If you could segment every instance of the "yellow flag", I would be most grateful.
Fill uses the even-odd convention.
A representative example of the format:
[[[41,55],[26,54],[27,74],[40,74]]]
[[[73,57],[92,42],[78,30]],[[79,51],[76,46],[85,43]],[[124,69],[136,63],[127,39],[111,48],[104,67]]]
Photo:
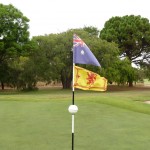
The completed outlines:
[[[93,72],[83,68],[76,66],[74,68],[75,73],[74,71],[74,87],[77,88],[84,90],[88,90],[101,91],[106,91],[107,89],[107,79]]]

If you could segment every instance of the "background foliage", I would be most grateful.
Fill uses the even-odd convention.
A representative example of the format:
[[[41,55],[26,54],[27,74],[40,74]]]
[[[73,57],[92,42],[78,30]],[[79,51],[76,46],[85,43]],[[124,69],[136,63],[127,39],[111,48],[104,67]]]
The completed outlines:
[[[3,90],[5,85],[6,85],[23,90],[29,90],[36,89],[36,85],[38,81],[49,83],[53,82],[58,83],[62,83],[63,89],[71,88],[72,76],[72,57],[73,35],[75,33],[84,41],[91,50],[101,64],[101,69],[90,65],[84,65],[76,64],[80,66],[96,72],[108,79],[109,83],[116,82],[118,85],[123,84],[123,85],[128,84],[132,87],[134,81],[143,80],[143,78],[150,78],[149,70],[150,50],[150,27],[149,20],[140,16],[133,16],[113,17],[105,23],[105,25],[101,32],[95,27],[89,26],[78,29],[70,29],[65,32],[57,34],[50,34],[37,36],[30,39],[29,36],[29,24],[28,26],[29,19],[22,14],[19,10],[12,5],[6,5],[0,4],[0,18],[1,22],[0,27],[0,83]],[[134,61],[140,68],[136,69],[131,66]]]

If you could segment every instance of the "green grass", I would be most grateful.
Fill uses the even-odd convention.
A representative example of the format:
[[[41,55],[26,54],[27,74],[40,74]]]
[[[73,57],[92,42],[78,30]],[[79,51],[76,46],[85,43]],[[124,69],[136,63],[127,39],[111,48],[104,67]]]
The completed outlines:
[[[146,85],[150,85],[150,80],[148,79],[144,79],[144,84]]]
[[[145,150],[149,150],[150,144],[149,140],[150,134],[149,130],[150,122],[150,105],[142,103],[146,100],[150,100],[150,91],[137,91],[103,92],[94,92],[77,90],[75,93],[75,104],[78,106],[79,110],[75,117],[75,150]],[[0,92],[0,150],[71,150],[71,116],[68,111],[68,108],[71,103],[72,95],[71,90],[51,89],[43,90],[25,93],[23,92]]]

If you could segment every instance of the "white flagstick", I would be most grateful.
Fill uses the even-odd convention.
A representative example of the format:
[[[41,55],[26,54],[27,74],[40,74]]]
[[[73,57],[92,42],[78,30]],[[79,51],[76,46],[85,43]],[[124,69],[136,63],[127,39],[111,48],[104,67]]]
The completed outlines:
[[[74,69],[75,65],[73,62],[73,73],[72,86],[72,105],[70,105],[68,109],[69,111],[72,115],[72,150],[74,150],[74,114],[78,111],[78,107],[75,105],[74,104],[74,72],[75,74]]]
[[[72,150],[74,150],[74,114],[72,112]],[[73,63],[73,72],[72,85],[72,95],[73,93],[72,98],[72,104],[74,107],[74,73],[75,75],[74,71],[75,63]]]
[[[72,115],[72,150],[74,150],[74,114],[78,111],[78,107],[75,105],[70,105],[68,109],[69,111]]]
[[[74,133],[74,114],[72,114],[72,133]]]

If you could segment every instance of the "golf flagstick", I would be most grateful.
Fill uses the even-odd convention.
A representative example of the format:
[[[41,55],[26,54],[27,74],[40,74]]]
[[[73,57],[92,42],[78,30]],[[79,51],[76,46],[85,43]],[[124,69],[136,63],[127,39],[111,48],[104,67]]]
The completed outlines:
[[[73,62],[73,74],[72,87],[72,105],[70,105],[68,109],[69,111],[72,115],[72,150],[74,150],[74,116],[77,111],[78,111],[78,107],[75,105],[74,104],[74,68],[75,64]]]

